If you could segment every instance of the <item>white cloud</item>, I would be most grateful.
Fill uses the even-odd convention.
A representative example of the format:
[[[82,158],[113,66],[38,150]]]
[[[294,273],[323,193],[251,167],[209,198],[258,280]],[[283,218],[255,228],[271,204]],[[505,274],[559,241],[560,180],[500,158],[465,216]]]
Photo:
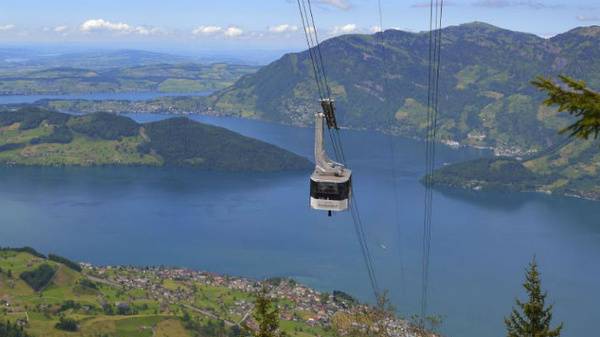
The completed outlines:
[[[378,25],[374,26],[373,26],[368,30],[372,33],[378,33],[382,31],[381,27]]]
[[[241,28],[235,26],[231,26],[226,29],[225,28],[224,35],[227,37],[237,37],[241,36],[244,32]]]
[[[293,25],[286,24],[282,24],[280,25],[269,27],[269,31],[273,33],[287,33],[294,32],[298,31],[298,27]]]
[[[330,34],[335,35],[348,34],[353,33],[357,31],[357,26],[354,24],[345,24],[347,25],[339,26],[335,26]]]
[[[315,32],[315,28],[313,27],[306,27],[305,30],[307,32],[310,34],[310,33],[314,33]]]
[[[131,34],[137,34],[146,36],[151,35],[157,34],[163,32],[163,30],[159,28],[150,26],[138,26],[134,27],[128,24],[119,22],[112,22],[102,19],[90,19],[81,24],[80,29],[83,32],[89,33],[92,32],[111,32]],[[65,26],[60,26],[53,29],[57,32],[60,32],[69,28]]]
[[[58,26],[53,29],[54,32],[60,33],[65,32],[68,28],[68,26],[62,25],[60,26]]]
[[[413,8],[430,8],[433,2],[429,1],[419,1],[421,2],[414,3],[409,7]],[[457,6],[458,4],[453,1],[446,0],[443,4],[445,8],[446,7],[453,6]],[[487,0],[487,2],[502,2],[505,0]],[[475,2],[478,3],[483,2],[482,0]],[[436,4],[434,1],[433,5],[436,6]]]
[[[230,26],[227,28],[223,28],[219,26],[200,26],[192,30],[192,35],[205,36],[222,36],[230,38],[238,37],[244,34],[244,31],[240,28],[236,26]]]
[[[80,26],[80,30],[84,32],[101,31],[131,32],[132,28],[128,24],[124,23],[115,23],[101,19],[92,19],[86,21]]]
[[[564,6],[561,4],[546,4],[541,1],[537,0],[519,0],[515,1],[503,0],[478,0],[473,3],[473,5],[478,7],[495,8],[521,7],[526,7],[532,9],[551,9],[560,8]]]
[[[163,30],[159,28],[154,27],[138,26],[132,31],[134,32],[141,35],[153,35],[158,34],[163,32]]]
[[[349,1],[347,0],[316,0],[315,2],[319,4],[321,4],[333,7],[344,10],[348,10],[352,7]]]
[[[6,24],[8,25],[4,25],[0,26],[0,32],[4,31],[8,31],[14,29],[16,26],[12,24]]]
[[[575,18],[579,21],[585,22],[589,22],[600,21],[600,16],[596,15],[579,15]]]
[[[223,32],[223,28],[218,26],[200,26],[196,28],[191,32],[195,35],[212,35]]]

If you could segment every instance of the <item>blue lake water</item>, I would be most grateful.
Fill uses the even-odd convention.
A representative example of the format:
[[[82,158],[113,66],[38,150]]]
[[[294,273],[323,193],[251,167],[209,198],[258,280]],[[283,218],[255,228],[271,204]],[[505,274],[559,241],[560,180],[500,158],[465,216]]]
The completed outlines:
[[[372,299],[369,283],[349,213],[338,214],[331,218],[308,208],[308,172],[264,174],[199,172],[191,169],[103,168],[82,169],[2,168],[0,172],[0,246],[28,246],[98,264],[175,265],[251,277],[288,276],[323,290],[342,289],[365,300]],[[503,317],[509,313],[516,296],[523,296],[521,288],[524,269],[533,256],[537,255],[549,301],[555,303],[555,320],[565,320],[564,336],[593,336],[598,329],[600,294],[600,203],[534,194],[511,194],[442,190],[434,193],[429,312],[444,315],[445,321],[442,330],[449,335],[465,337],[504,336]],[[389,290],[392,300],[402,314],[409,315],[418,311],[421,286],[421,247],[424,189],[418,181],[424,170],[424,143],[391,137],[372,132],[342,131],[346,155],[355,175],[355,188],[381,288]],[[264,140],[308,157],[312,154],[313,130],[241,119],[200,117],[196,120],[221,126]],[[469,149],[453,150],[441,146],[438,154],[439,164],[483,156],[487,153]],[[159,115],[132,115],[137,121],[151,121],[166,117]],[[392,170],[391,147],[395,150],[395,166]],[[393,193],[395,180],[398,194]]]
[[[118,93],[100,93],[56,95],[0,95],[0,104],[9,104],[32,103],[44,99],[71,99],[94,100],[123,100],[140,101],[149,100],[161,97],[198,96],[208,96],[213,92],[183,93],[144,92],[138,92],[132,93],[120,92]]]

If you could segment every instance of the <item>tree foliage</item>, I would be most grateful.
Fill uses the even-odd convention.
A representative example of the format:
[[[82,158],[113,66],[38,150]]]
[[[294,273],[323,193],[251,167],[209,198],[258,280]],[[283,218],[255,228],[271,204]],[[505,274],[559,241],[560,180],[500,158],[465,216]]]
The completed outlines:
[[[9,252],[26,253],[30,254],[34,256],[42,259],[46,259],[46,256],[33,248],[29,247],[14,248],[8,247],[2,247],[1,249],[0,247],[0,252]]]
[[[49,135],[35,138],[30,141],[30,144],[34,145],[38,144],[49,143],[66,144],[70,143],[73,139],[73,134],[69,128],[63,125],[61,126],[55,126],[51,134]]]
[[[277,307],[269,296],[267,288],[263,287],[257,294],[253,316],[259,328],[255,331],[250,330],[251,335],[255,337],[282,337],[286,334],[279,329],[279,311]]]
[[[505,319],[505,324],[507,328],[507,337],[556,337],[560,336],[563,325],[562,323],[553,329],[550,327],[552,319],[552,314],[553,306],[545,304],[547,293],[541,290],[541,281],[537,263],[534,257],[526,273],[526,279],[523,285],[527,292],[528,296],[527,303],[516,299],[517,308],[513,308],[511,315]]]
[[[77,263],[73,261],[58,255],[54,254],[49,254],[48,257],[49,260],[57,262],[62,264],[75,271],[79,272],[83,271],[82,270],[81,266]]]
[[[291,169],[305,170],[311,167],[311,163],[304,158],[273,145],[254,139],[243,136],[223,128],[195,122],[187,118],[172,118],[166,120],[144,124],[144,129],[151,141],[139,145],[139,153],[149,153],[153,150],[165,160],[165,164],[171,166],[188,166],[210,170],[242,171],[246,170],[259,171],[271,171]],[[269,282],[276,282],[282,280],[275,279]]]
[[[72,332],[74,332],[78,330],[78,324],[76,320],[69,318],[61,317],[58,323],[56,323],[55,327],[60,330]]]
[[[97,138],[107,140],[118,140],[124,137],[134,136],[137,135],[140,126],[136,122],[129,118],[109,113],[101,112],[82,116],[74,117],[69,121],[69,125],[73,131],[81,133],[93,138]]]
[[[433,183],[448,186],[456,186],[460,187],[465,185],[469,182],[473,182],[486,188],[492,188],[504,190],[511,190],[530,189],[536,181],[537,176],[519,161],[515,159],[506,157],[498,157],[494,158],[484,158],[448,165],[436,170],[433,175]]]
[[[394,323],[396,318],[395,309],[390,302],[387,291],[378,296],[376,306],[361,305],[351,314],[341,312],[335,315],[332,323],[335,330],[339,336],[359,337],[388,337],[398,335],[397,327]]]
[[[29,335],[28,334],[24,332],[23,328],[18,326],[17,324],[13,324],[7,321],[8,322],[0,322],[0,337],[29,337]]]
[[[42,264],[37,268],[31,271],[23,272],[20,276],[20,278],[36,291],[39,291],[46,287],[53,277],[56,272],[56,270],[47,264]]]
[[[531,83],[548,94],[548,98],[543,102],[548,106],[558,106],[559,112],[567,112],[578,119],[576,122],[561,130],[561,133],[570,133],[570,136],[584,139],[588,139],[593,136],[596,140],[600,134],[600,94],[588,88],[584,81],[578,81],[566,76],[559,76],[564,85],[558,84],[551,80],[543,77],[539,77]]]

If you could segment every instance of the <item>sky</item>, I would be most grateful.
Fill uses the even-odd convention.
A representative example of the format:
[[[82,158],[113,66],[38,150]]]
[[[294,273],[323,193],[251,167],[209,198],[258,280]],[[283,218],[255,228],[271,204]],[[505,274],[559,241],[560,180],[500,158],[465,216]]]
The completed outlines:
[[[260,50],[296,50],[305,47],[296,0],[46,0],[0,0],[0,45],[42,44],[49,45],[85,45],[163,49]],[[549,37],[579,26],[600,25],[600,0],[446,0],[444,26],[477,21],[482,21],[513,30],[528,32],[544,37]],[[377,0],[312,0],[319,33],[324,38],[347,33],[368,33],[378,30],[379,22]],[[428,29],[428,0],[381,0],[384,29],[394,28],[410,31],[422,31]]]

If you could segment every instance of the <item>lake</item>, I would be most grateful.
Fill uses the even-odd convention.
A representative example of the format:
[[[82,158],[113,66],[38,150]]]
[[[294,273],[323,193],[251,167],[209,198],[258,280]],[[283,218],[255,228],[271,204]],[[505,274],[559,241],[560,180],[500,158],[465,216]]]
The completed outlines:
[[[208,96],[213,92],[185,93],[175,93],[153,92],[137,92],[133,93],[121,92],[115,93],[89,93],[58,95],[0,95],[0,104],[9,104],[32,103],[44,99],[57,99],[74,100],[78,99],[85,100],[120,100],[141,101],[154,99],[162,97],[198,96]]]
[[[79,260],[100,264],[171,265],[252,277],[289,276],[322,290],[344,290],[364,300],[372,300],[371,290],[349,213],[337,214],[330,218],[309,208],[308,172],[265,174],[199,172],[191,169],[113,168],[1,168],[0,176],[0,246],[33,246],[44,252],[53,252]],[[523,297],[521,285],[526,264],[536,255],[550,302],[555,304],[555,321],[566,321],[564,336],[595,336],[600,312],[596,307],[600,300],[600,203],[536,194],[483,193],[442,189],[434,193],[429,312],[444,316],[443,332],[454,337],[505,336],[503,317],[509,314],[516,297]],[[421,247],[424,187],[418,182],[424,171],[424,143],[375,133],[343,130],[342,134],[347,160],[354,172],[355,194],[359,203],[381,288],[389,290],[392,301],[405,316],[418,312],[421,287]],[[308,157],[312,155],[313,130],[242,119],[196,116],[196,120],[224,127],[277,145]],[[477,150],[439,147],[438,164],[490,155]],[[162,115],[130,115],[138,121],[150,121],[167,117]],[[396,164],[392,170],[392,147]]]

